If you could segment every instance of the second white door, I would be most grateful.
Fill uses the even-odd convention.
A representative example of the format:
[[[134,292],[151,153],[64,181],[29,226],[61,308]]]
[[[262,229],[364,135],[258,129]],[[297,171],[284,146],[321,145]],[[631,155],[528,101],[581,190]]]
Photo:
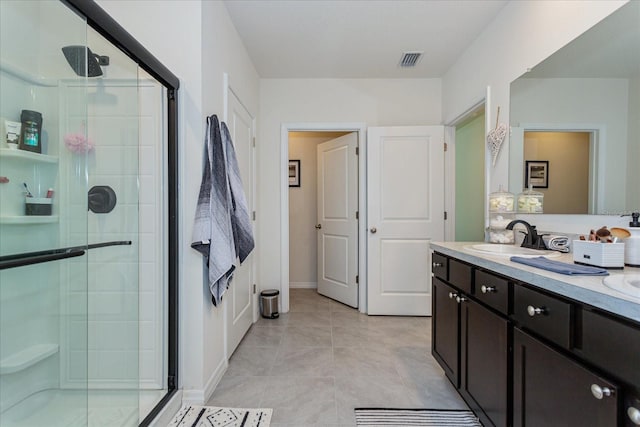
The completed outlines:
[[[430,240],[444,240],[444,126],[421,126],[417,127],[374,127],[368,129],[367,164],[367,240],[368,314],[381,315],[431,315]]]
[[[359,135],[355,132],[318,145],[317,150],[317,192],[318,196],[316,228],[318,232],[317,243],[318,247],[317,278],[318,293],[353,307],[358,307],[357,259],[358,243],[358,231],[356,215],[358,200],[358,182],[356,149]]]

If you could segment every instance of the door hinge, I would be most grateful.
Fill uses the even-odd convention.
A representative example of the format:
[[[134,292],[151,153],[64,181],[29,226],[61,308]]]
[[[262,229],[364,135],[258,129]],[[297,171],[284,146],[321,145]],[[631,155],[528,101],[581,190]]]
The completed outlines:
[[[356,211],[355,214],[356,221],[357,220],[359,219],[359,211]]]
[[[359,155],[359,147],[355,147],[356,156],[357,155]]]
[[[359,275],[356,275],[356,284],[359,284]]]
[[[444,146],[444,151],[447,152],[448,146],[448,145],[445,141]]]
[[[256,147],[256,138],[254,137],[252,137],[252,146],[255,147]]]
[[[253,211],[252,214],[252,220],[255,221],[256,219],[256,211]]]
[[[253,294],[256,294],[257,292],[257,288],[256,284],[253,284]]]
[[[448,219],[448,215],[446,211],[444,213],[444,220],[447,220]]]
[[[177,378],[171,374],[167,379],[167,386],[169,390],[173,390],[173,389],[177,388],[175,379]]]

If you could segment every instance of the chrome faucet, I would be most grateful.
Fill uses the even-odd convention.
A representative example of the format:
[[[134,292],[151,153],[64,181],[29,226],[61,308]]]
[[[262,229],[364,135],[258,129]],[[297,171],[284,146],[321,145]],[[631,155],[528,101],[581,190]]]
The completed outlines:
[[[526,233],[520,231],[526,235],[520,247],[544,250],[548,249],[547,248],[542,237],[542,235],[538,235],[536,227],[523,220],[517,219],[510,222],[505,229],[512,230],[515,225],[519,223],[524,225],[527,229]]]

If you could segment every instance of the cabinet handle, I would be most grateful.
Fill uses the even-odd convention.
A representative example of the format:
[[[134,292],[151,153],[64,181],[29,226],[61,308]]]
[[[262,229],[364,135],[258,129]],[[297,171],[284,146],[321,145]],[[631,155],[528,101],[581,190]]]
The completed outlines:
[[[634,407],[629,407],[627,411],[627,414],[632,423],[636,425],[640,425],[640,410]]]
[[[496,292],[496,288],[491,286],[482,285],[481,287],[481,291],[483,294]]]
[[[544,314],[546,313],[546,309],[544,308],[545,307],[541,308],[534,307],[530,305],[527,308],[527,312],[529,316],[533,317],[537,315]]]
[[[449,292],[449,298],[452,299],[456,298],[458,295],[458,294],[453,292]]]
[[[433,262],[432,265],[433,268],[436,268],[443,267],[443,263],[437,262]]]
[[[461,303],[466,301],[467,299],[463,297],[457,296],[456,299],[457,303]]]
[[[591,387],[591,391],[594,397],[600,400],[604,398],[602,397],[608,397],[613,395],[614,394],[614,390],[610,389],[607,387],[602,387],[596,384],[592,384]]]

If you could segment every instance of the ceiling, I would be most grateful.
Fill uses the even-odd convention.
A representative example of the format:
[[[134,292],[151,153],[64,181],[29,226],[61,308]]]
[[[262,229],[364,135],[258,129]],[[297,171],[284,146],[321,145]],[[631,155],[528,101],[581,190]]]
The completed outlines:
[[[508,2],[507,0],[224,0],[228,11],[261,78],[440,78],[454,64],[457,59]],[[423,51],[424,55],[414,68],[400,68],[398,64],[404,51]]]

